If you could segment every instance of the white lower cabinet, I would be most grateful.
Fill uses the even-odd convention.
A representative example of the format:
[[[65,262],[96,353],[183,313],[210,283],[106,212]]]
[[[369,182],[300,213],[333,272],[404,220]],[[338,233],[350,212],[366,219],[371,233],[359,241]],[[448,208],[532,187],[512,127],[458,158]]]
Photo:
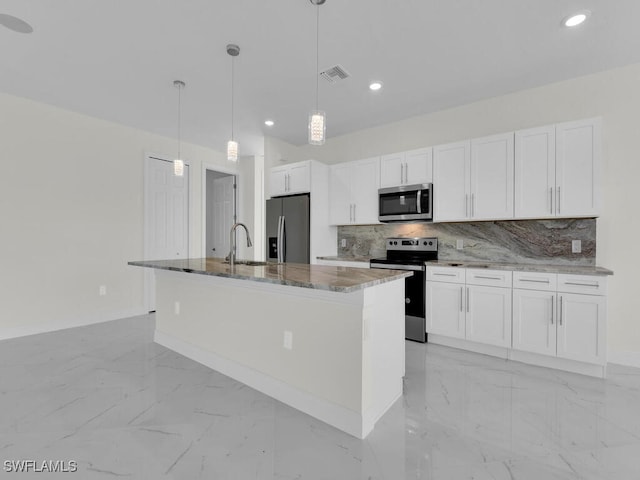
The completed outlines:
[[[426,297],[427,305],[426,333],[446,337],[441,343],[474,350],[472,343],[505,347],[500,352],[483,352],[554,368],[559,368],[595,376],[603,376],[606,362],[606,276],[575,275],[533,272],[512,272],[444,267],[427,267]]]

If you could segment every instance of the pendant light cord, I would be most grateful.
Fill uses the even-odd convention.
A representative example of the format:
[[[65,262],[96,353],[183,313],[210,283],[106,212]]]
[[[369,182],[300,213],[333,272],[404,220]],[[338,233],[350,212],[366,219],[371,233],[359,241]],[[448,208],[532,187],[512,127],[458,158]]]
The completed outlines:
[[[178,83],[178,139],[178,159],[180,160],[182,159],[181,154],[181,95],[182,85]]]
[[[318,111],[318,107],[319,101],[318,103],[319,89],[319,17],[320,5],[317,5],[316,8],[316,75],[315,73],[316,79],[316,112]]]
[[[231,77],[231,139],[233,142],[234,138],[234,60],[235,60],[233,56],[232,55]]]

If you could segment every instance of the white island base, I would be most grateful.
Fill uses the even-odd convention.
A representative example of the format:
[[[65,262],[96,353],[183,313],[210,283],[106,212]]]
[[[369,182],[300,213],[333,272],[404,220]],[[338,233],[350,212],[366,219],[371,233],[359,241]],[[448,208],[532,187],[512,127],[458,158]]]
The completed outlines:
[[[377,421],[402,394],[405,352],[404,335],[404,278],[346,293],[155,269],[157,279],[156,342],[191,359],[209,367],[354,436],[363,439],[371,432]]]

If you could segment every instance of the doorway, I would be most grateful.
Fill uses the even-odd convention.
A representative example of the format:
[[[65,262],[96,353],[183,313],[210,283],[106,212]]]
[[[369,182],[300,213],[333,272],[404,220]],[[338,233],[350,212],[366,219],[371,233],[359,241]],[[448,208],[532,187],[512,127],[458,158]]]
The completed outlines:
[[[237,217],[237,179],[236,175],[206,168],[205,191],[205,256],[222,258],[228,255],[230,248],[229,232]]]

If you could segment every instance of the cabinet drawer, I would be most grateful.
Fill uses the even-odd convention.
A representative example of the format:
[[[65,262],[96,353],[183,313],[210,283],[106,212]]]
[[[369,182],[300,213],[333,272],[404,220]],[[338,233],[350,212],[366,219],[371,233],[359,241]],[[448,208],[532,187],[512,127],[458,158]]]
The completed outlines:
[[[428,281],[436,281],[452,283],[465,283],[465,269],[457,267],[450,267],[428,266],[426,270],[427,273],[426,277]]]
[[[587,275],[580,275],[558,274],[558,283],[557,288],[558,292],[564,292],[595,295],[606,295],[606,282],[607,278],[603,276]]]
[[[552,291],[556,291],[557,283],[557,274],[540,272],[527,272],[517,271],[513,273],[513,288],[531,290]]]
[[[506,287],[511,288],[512,284],[512,271],[494,270],[482,269],[466,268],[466,284],[471,285],[491,286],[500,287]]]

